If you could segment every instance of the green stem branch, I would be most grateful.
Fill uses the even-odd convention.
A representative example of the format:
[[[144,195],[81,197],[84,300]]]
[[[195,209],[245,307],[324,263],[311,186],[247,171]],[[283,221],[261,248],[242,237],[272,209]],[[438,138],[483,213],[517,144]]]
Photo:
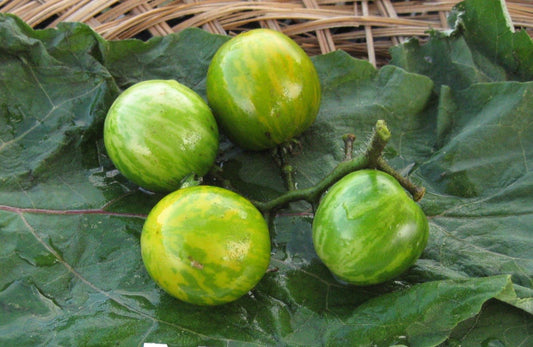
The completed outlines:
[[[302,190],[295,189],[294,182],[292,179],[292,168],[286,164],[283,155],[281,157],[284,170],[289,170],[284,173],[288,185],[289,191],[267,202],[253,201],[254,205],[267,216],[271,216],[274,211],[287,205],[288,203],[302,200],[307,202],[314,206],[318,203],[323,193],[330,187],[348,174],[355,171],[365,169],[377,169],[387,173],[394,177],[412,196],[415,201],[419,201],[424,196],[425,188],[416,186],[408,178],[404,177],[390,166],[382,156],[382,153],[390,138],[391,134],[384,120],[379,120],[376,124],[372,137],[365,152],[357,157],[352,158],[354,135],[348,135],[343,138],[345,142],[345,160],[339,163],[334,170],[314,186]]]
[[[282,144],[275,148],[273,154],[277,163],[281,170],[282,176],[285,182],[286,187],[289,191],[296,190],[296,186],[294,178],[295,168],[288,163],[289,154],[293,152],[295,143],[288,142]]]
[[[403,176],[399,173],[386,162],[386,160],[380,157],[377,162],[377,168],[380,170],[389,174],[395,178],[412,196],[414,201],[420,201],[424,196],[426,191],[424,187],[420,187],[416,185],[407,178]]]
[[[291,190],[280,196],[269,201],[265,202],[253,201],[254,205],[262,212],[268,212],[278,208],[282,207],[291,202],[303,200],[313,204],[317,202],[325,191],[332,185],[350,172],[366,168],[368,165],[368,159],[363,155],[355,158],[349,161],[342,162],[326,177],[315,185],[306,189]]]
[[[282,172],[284,177],[287,188],[290,191],[296,190],[296,184],[294,178],[294,174],[295,170],[294,170],[293,166],[289,165],[290,164],[285,164],[282,168]]]
[[[391,134],[384,120],[378,120],[375,126],[373,135],[371,139],[370,143],[365,154],[369,161],[367,168],[376,169],[378,165],[378,161],[383,151],[391,136]]]
[[[267,202],[253,201],[254,205],[260,210],[265,213],[270,212],[276,209],[284,206],[291,202],[303,200],[312,204],[316,204],[324,192],[331,186],[339,180],[351,172],[367,168],[376,168],[377,164],[382,152],[390,138],[390,133],[384,121],[379,120],[376,124],[369,146],[365,153],[349,160],[339,163],[335,169],[328,175],[314,186],[305,189],[297,190],[290,190],[284,194]]]

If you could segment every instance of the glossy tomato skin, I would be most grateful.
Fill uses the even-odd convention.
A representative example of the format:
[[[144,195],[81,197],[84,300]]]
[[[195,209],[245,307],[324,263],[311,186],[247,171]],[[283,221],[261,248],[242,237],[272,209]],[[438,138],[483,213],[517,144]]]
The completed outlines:
[[[369,285],[381,283],[394,278],[404,272],[419,258],[427,243],[429,232],[428,221],[421,208],[409,197],[401,186],[392,176],[378,170],[361,170],[349,174],[332,186],[322,199],[316,212],[313,223],[313,243],[318,256],[337,278],[356,285]]]
[[[198,305],[218,305],[233,301],[244,295],[258,283],[266,272],[270,259],[270,239],[267,225],[261,213],[245,198],[226,189],[210,186],[194,186],[181,189],[166,196],[152,209],[145,222],[141,237],[141,251],[143,261],[148,272],[158,285],[171,295],[183,301]]]
[[[169,192],[178,188],[182,179],[191,174],[202,176],[206,174],[213,164],[218,150],[218,125],[208,105],[199,95],[189,88],[173,80],[150,80],[137,83],[126,90],[115,100],[107,114],[104,126],[104,142],[108,155],[117,168],[126,178],[140,186],[153,191]]]
[[[305,52],[289,37],[279,32],[268,29],[254,29],[236,36],[221,46],[210,63],[207,78],[207,94],[208,102],[225,134],[235,143],[245,149],[260,150],[271,148],[300,134],[314,122],[320,107],[321,93],[319,77],[312,62]]]

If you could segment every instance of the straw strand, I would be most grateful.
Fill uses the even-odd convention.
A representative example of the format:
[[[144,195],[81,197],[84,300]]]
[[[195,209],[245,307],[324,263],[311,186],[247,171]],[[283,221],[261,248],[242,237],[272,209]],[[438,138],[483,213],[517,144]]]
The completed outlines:
[[[198,27],[212,33],[234,35],[252,28],[263,27],[281,31],[290,36],[311,55],[322,54],[341,49],[358,58],[366,58],[377,67],[386,64],[390,58],[388,49],[410,37],[416,37],[422,40],[428,39],[428,29],[447,30],[447,15],[459,0],[406,1],[394,0],[370,0],[350,1],[324,0],[260,0],[238,1],[196,0],[47,0],[2,0],[0,4],[0,12],[15,14],[35,28],[56,27],[60,22],[74,21],[86,23],[105,38],[110,40],[137,37],[144,39],[155,36],[162,36],[191,27]],[[516,28],[524,28],[533,37],[533,3],[529,0],[506,0],[508,10]]]

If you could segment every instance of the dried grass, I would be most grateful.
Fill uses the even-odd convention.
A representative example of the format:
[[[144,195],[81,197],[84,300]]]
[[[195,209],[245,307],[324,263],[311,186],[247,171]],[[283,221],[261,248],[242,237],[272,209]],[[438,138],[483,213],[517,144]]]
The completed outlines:
[[[213,33],[233,35],[257,27],[266,27],[281,31],[292,37],[311,55],[320,54],[342,49],[354,56],[367,59],[377,66],[386,64],[389,58],[389,48],[410,37],[427,38],[428,29],[444,30],[448,28],[446,17],[458,0],[409,1],[389,0],[338,1],[334,0],[242,1],[189,0],[175,1],[156,0],[152,1],[128,0],[119,1],[99,0],[2,0],[0,4],[0,12],[12,13],[20,17],[31,26],[36,28],[55,27],[58,23],[72,21],[85,22],[106,39],[122,39],[134,37],[146,38],[164,35],[191,27],[199,27]],[[533,1],[506,0],[507,6],[515,27],[526,29],[533,37]]]

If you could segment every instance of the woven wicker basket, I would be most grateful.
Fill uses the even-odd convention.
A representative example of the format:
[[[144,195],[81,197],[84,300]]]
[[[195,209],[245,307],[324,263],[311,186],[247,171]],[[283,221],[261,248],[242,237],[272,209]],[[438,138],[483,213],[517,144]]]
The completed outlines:
[[[114,1],[104,0],[0,0],[0,12],[12,13],[20,17],[33,27],[39,28],[52,27],[63,21],[85,22],[106,39],[121,39],[135,37],[146,39],[152,36],[163,35],[182,30],[189,27],[200,27],[210,32],[232,35],[254,27],[267,27],[282,31],[294,39],[311,55],[319,54],[341,49],[356,57],[366,58],[377,67],[388,62],[389,47],[397,44],[406,38],[417,37],[422,40],[426,38],[428,29],[448,29],[446,18],[449,11],[460,0],[404,1],[393,0],[355,1],[317,0],[285,1],[235,1],[189,0],[178,1],[158,0],[151,1],[131,0]],[[527,30],[533,37],[533,1],[506,0],[507,6],[515,27]]]

